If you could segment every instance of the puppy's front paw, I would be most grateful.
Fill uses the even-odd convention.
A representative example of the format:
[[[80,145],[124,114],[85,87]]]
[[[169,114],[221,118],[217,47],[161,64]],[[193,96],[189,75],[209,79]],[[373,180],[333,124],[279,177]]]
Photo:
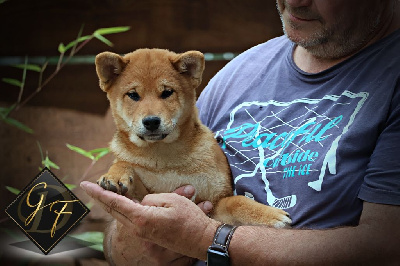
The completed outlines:
[[[119,194],[124,195],[128,192],[130,187],[131,187],[133,181],[133,177],[123,175],[121,178],[117,178],[107,173],[107,174],[102,175],[98,181],[97,179],[97,184],[101,186],[102,188]]]
[[[274,207],[273,212],[271,215],[272,221],[270,221],[273,227],[278,228],[286,228],[291,227],[292,220],[290,219],[290,215],[286,212],[280,209],[275,208]]]

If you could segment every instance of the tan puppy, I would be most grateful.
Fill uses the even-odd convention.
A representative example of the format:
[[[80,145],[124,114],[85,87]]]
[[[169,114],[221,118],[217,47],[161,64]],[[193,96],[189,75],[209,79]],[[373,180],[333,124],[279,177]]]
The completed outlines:
[[[140,49],[123,57],[107,51],[96,56],[96,70],[100,80],[100,88],[107,93],[117,130],[110,146],[117,159],[107,173],[97,181],[105,189],[141,200],[146,194],[153,193],[170,192],[183,185],[192,184],[196,190],[195,202],[210,201],[215,207],[211,217],[220,221],[231,224],[263,224],[275,227],[284,227],[291,223],[287,213],[279,209],[263,205],[243,196],[232,196],[231,173],[226,158],[209,129],[200,122],[195,104],[196,100],[195,90],[201,82],[204,65],[204,57],[202,53],[195,51],[178,54],[166,50],[154,49]]]

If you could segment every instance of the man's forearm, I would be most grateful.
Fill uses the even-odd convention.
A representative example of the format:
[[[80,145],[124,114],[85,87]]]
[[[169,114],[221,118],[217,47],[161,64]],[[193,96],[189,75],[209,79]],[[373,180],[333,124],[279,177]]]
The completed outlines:
[[[290,264],[307,265],[372,265],[392,265],[400,260],[399,248],[400,244],[400,231],[397,227],[400,223],[400,216],[399,207],[393,206],[370,204],[364,204],[364,210],[359,226],[338,228],[325,230],[316,230],[276,229],[248,226],[239,227],[234,234],[229,250],[233,265],[286,265]]]

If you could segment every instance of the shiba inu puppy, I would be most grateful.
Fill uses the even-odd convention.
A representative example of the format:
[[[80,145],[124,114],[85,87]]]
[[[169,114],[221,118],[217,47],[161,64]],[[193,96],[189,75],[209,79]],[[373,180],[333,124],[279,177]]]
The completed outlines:
[[[196,107],[196,89],[201,82],[204,68],[204,55],[194,50],[180,54],[160,49],[140,49],[122,56],[107,51],[96,56],[96,69],[100,82],[100,86],[107,94],[117,129],[109,147],[116,156],[116,160],[107,173],[96,182],[105,189],[140,200],[147,194],[152,193],[170,192],[181,186],[191,184],[196,188],[196,194],[194,199],[196,203],[207,200],[213,203],[214,207],[212,218],[230,224],[263,224],[274,227],[284,227],[292,223],[287,213],[279,209],[263,205],[243,196],[232,196],[231,172],[226,158],[209,129],[200,122]]]

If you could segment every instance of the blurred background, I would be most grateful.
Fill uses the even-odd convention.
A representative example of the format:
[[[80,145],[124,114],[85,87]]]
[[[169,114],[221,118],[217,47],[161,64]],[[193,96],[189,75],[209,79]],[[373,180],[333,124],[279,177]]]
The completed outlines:
[[[40,172],[39,167],[50,166],[53,173],[65,183],[77,186],[72,190],[85,204],[92,205],[79,186],[81,180],[94,181],[107,171],[113,159],[112,154],[107,154],[96,160],[100,152],[86,153],[68,148],[67,143],[87,151],[107,147],[115,130],[105,93],[100,90],[94,64],[94,55],[106,51],[124,54],[139,48],[162,48],[177,52],[197,49],[206,55],[206,67],[198,95],[211,78],[234,56],[258,44],[282,34],[281,24],[275,5],[275,1],[255,0],[242,1],[236,0],[215,1],[211,0],[42,0],[0,0],[0,111],[0,227],[14,227],[3,210],[17,197],[6,186],[21,190]],[[76,230],[80,232],[103,230],[107,215],[94,204],[90,213]],[[106,40],[91,35],[100,28],[130,26],[130,30],[111,34],[103,35]],[[64,53],[63,48],[81,36],[91,36],[90,40],[81,41]],[[23,68],[10,66],[26,63],[40,69],[27,70],[25,76]],[[60,52],[65,60],[73,51],[73,55],[67,64],[59,63]],[[25,85],[13,83],[10,79],[18,80]],[[11,109],[19,101],[20,109]],[[40,79],[45,86],[38,90]],[[85,258],[79,265],[90,260],[94,258]],[[77,259],[68,258],[75,263]]]

